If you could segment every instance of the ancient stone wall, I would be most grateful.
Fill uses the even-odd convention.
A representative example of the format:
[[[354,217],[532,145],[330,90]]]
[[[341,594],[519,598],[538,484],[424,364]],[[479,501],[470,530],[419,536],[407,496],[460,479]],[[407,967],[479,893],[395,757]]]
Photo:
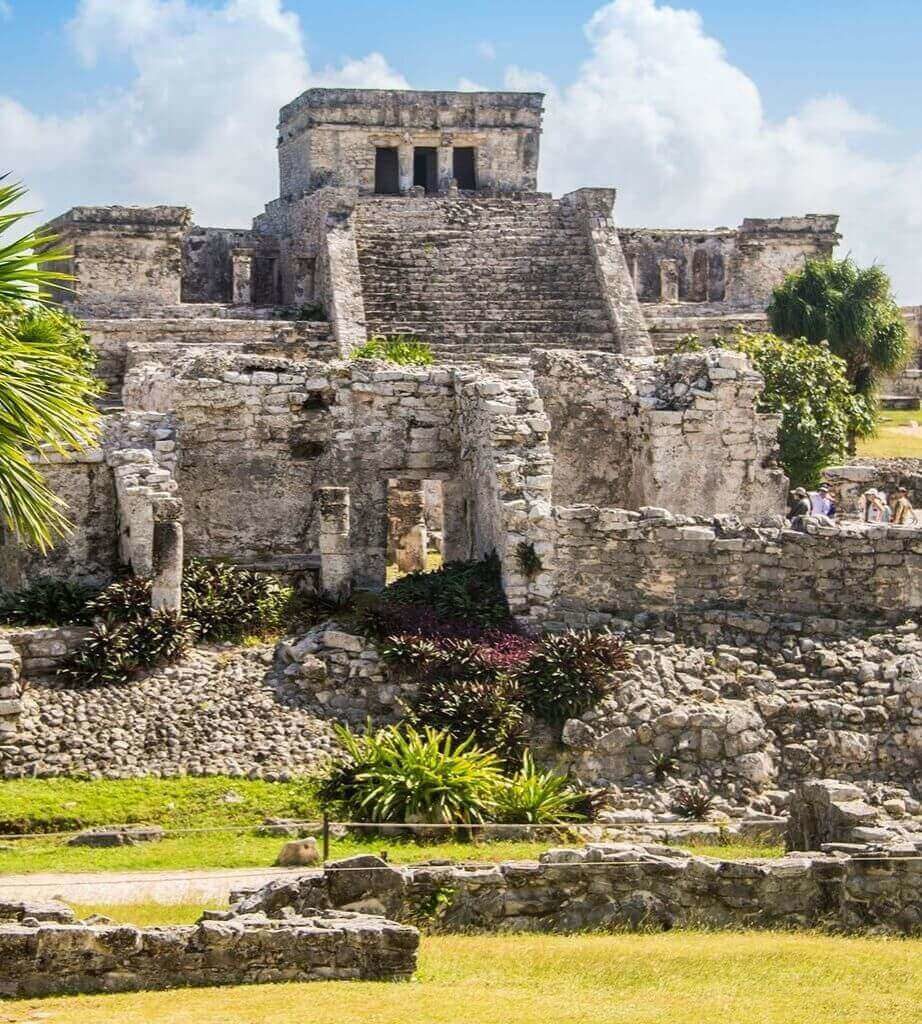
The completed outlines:
[[[755,611],[771,608],[777,613],[790,612],[895,622],[918,609],[922,601],[922,529],[868,524],[826,527],[812,520],[809,533],[777,528],[742,528],[731,522],[675,517],[661,509],[631,511],[584,506],[568,508],[554,508],[556,531],[556,592],[551,611],[553,619],[576,624],[599,621],[604,615],[647,610],[726,607]]]
[[[289,197],[329,186],[358,188],[362,193],[374,193],[377,148],[397,149],[399,167],[397,185],[404,192],[414,184],[414,147],[429,147],[438,150],[433,186],[444,191],[453,176],[453,152],[456,147],[474,147],[476,182],[478,189],[534,191],[536,184],[543,96],[537,93],[467,93],[382,90],[310,89],[281,109],[279,131],[280,196]]]
[[[191,211],[182,207],[77,207],[46,225],[42,230],[59,237],[56,246],[70,251],[73,257],[59,268],[75,277],[68,290],[60,292],[59,299],[85,307],[95,305],[129,305],[141,303],[179,303],[181,296],[183,238],[191,220]]]
[[[20,680],[21,660],[17,651],[10,641],[0,636],[0,750],[4,755],[11,749],[9,745],[17,737],[22,709],[22,688]],[[4,919],[0,910],[0,920]]]
[[[127,374],[125,403],[134,408],[174,408],[179,425],[176,437],[181,455],[177,476],[186,511],[186,541],[189,554],[228,558],[277,568],[315,565],[318,552],[318,526],[315,515],[315,489],[324,486],[350,487],[353,559],[358,582],[380,586],[384,579],[387,530],[387,489],[390,478],[449,479],[458,476],[458,446],[453,385],[448,371],[441,369],[383,368],[381,364],[296,362],[255,357],[202,355],[170,368],[147,364]]]
[[[207,915],[197,925],[145,928],[125,925],[26,919],[19,924],[0,924],[0,995],[22,998],[67,994],[164,989],[178,987],[339,980],[407,980],[414,974],[419,935],[415,929],[375,917],[325,911],[273,920],[261,915],[244,915],[221,921],[222,914]]]
[[[790,271],[800,268],[806,258],[831,256],[839,237],[836,230],[838,217],[829,214],[771,219],[746,219],[739,228],[699,231],[621,228],[619,233],[640,301],[667,304],[707,304],[713,314],[730,309],[764,310],[774,289]]]
[[[822,477],[829,484],[836,499],[838,512],[855,515],[863,514],[862,495],[870,488],[881,490],[891,499],[897,487],[906,486],[914,509],[922,510],[922,462],[918,459],[876,459],[872,462],[827,468]],[[922,523],[922,511],[917,513]]]
[[[239,914],[264,913],[272,917],[318,905],[374,912],[399,920],[429,919],[427,926],[437,931],[572,932],[629,928],[666,929],[674,927],[839,927],[851,931],[874,929],[895,934],[917,933],[922,927],[922,873],[917,862],[884,855],[872,860],[801,852],[778,860],[727,861],[698,857],[664,846],[600,843],[577,849],[550,849],[536,861],[507,862],[496,865],[445,865],[396,868],[371,855],[331,863],[320,877],[302,878],[297,883],[275,882],[239,901],[234,908]]]
[[[541,352],[534,358],[535,381],[551,421],[550,443],[554,458],[554,499],[556,504],[587,502],[631,508],[656,505],[691,514],[733,513],[748,515],[783,512],[788,481],[776,463],[778,417],[755,412],[763,379],[751,370],[746,357],[724,350],[673,357],[663,364],[646,363],[601,353]]]
[[[183,263],[181,296],[184,303],[195,303],[232,302],[234,297],[232,255],[235,249],[255,246],[259,237],[251,230],[201,227],[192,225],[183,239],[182,254]]]
[[[84,324],[99,358],[95,374],[105,381],[111,395],[120,398],[125,373],[135,365],[150,361],[170,364],[189,350],[207,346],[210,350],[264,355],[282,358],[329,360],[338,357],[338,347],[331,335],[329,324],[283,320],[258,320],[224,319],[216,317],[198,319],[165,317],[158,319],[90,319]]]

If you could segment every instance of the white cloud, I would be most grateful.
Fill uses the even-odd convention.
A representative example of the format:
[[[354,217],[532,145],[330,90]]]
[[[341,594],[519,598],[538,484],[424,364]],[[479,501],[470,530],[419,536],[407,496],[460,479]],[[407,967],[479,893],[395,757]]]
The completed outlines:
[[[486,60],[491,61],[496,59],[497,53],[496,47],[494,43],[485,39],[477,45],[477,52],[480,57]]]
[[[379,53],[345,61],[341,66],[312,71],[304,51],[299,18],[285,9],[282,0],[227,0],[206,6],[187,0],[81,0],[69,31],[78,54],[87,65],[112,56],[130,61],[134,71],[128,88],[102,98],[73,117],[38,116],[12,99],[0,96],[0,127],[4,164],[33,188],[32,203],[40,203],[49,216],[78,204],[115,203],[141,204],[172,203],[192,206],[199,223],[243,226],[278,192],[274,131],[279,108],[312,84],[393,88],[407,85]]]
[[[11,3],[6,0],[0,0],[0,21],[8,21],[12,19],[14,15],[14,11]]]
[[[615,185],[619,188],[618,215],[621,224],[701,227],[739,223],[744,216],[839,212],[845,239],[842,247],[864,263],[879,260],[890,272],[903,302],[922,302],[922,187],[922,151],[907,159],[888,160],[869,155],[868,137],[891,130],[835,95],[812,98],[787,119],[777,122],[767,119],[756,83],[730,61],[721,44],[707,34],[699,14],[646,0],[616,0],[597,11],[585,29],[591,52],[572,83],[560,89],[541,75],[514,68],[506,70],[506,87],[548,91],[546,129],[542,139],[542,186],[558,193],[584,185]]]
[[[461,77],[456,84],[456,90],[463,92],[484,92],[489,91],[486,86],[465,77]]]
[[[557,85],[540,72],[510,66],[504,75],[507,88],[547,91],[547,125],[542,140],[542,187],[559,193],[585,185],[617,185],[621,223],[702,227],[738,223],[744,216],[841,212],[845,248],[863,262],[881,260],[892,274],[904,302],[922,302],[922,151],[906,160],[874,157],[872,146],[881,133],[893,131],[836,95],[816,95],[784,121],[766,117],[757,86],[707,33],[699,14],[648,0],[616,0],[599,9],[586,27],[589,55],[570,84]],[[116,58],[134,68],[129,85],[66,117],[38,115],[0,92],[0,130],[4,166],[33,187],[31,200],[52,215],[81,203],[191,204],[200,223],[243,226],[277,191],[274,130],[278,109],[310,84],[405,88],[408,82],[377,52],[348,60],[335,67],[311,68],[304,49],[301,22],[278,0],[81,0],[70,28],[72,43],[85,64]],[[462,78],[460,89],[482,88]]]

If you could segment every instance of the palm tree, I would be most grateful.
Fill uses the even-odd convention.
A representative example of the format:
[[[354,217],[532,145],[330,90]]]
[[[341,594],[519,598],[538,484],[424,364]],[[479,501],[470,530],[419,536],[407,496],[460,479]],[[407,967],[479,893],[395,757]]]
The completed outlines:
[[[46,267],[67,257],[64,252],[50,248],[55,238],[29,231],[8,244],[0,243],[0,519],[23,540],[45,551],[69,529],[63,502],[49,489],[36,464],[46,450],[67,454],[93,444],[99,433],[99,416],[90,399],[97,389],[89,367],[74,354],[73,341],[62,328],[63,318],[49,310],[47,316],[41,315],[51,281],[67,281],[67,275]],[[0,177],[0,237],[29,214],[10,210],[26,192],[21,186],[5,184]]]
[[[849,380],[857,393],[871,399],[881,377],[897,372],[905,364],[910,352],[909,334],[902,314],[892,296],[890,279],[882,268],[875,265],[861,270],[852,259],[837,260],[829,259],[808,260],[801,271],[790,274],[775,291],[767,311],[774,333],[786,339],[805,338],[814,345],[826,342],[834,353],[845,361]]]

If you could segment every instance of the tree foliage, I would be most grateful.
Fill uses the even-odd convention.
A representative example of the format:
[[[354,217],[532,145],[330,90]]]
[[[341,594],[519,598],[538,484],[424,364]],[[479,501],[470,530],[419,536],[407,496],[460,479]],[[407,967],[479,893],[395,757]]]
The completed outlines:
[[[910,353],[910,340],[905,320],[892,295],[890,277],[877,265],[861,269],[851,258],[842,260],[826,259],[807,260],[803,270],[789,275],[775,291],[767,311],[773,332],[784,339],[802,338],[815,345],[826,341],[831,351],[845,361],[847,379],[859,394],[871,396],[881,376],[894,373],[904,365]]]
[[[62,259],[63,253],[48,248],[55,239],[29,232],[7,243],[0,241],[0,517],[24,541],[45,550],[69,529],[63,502],[47,487],[34,456],[48,450],[62,455],[91,446],[98,436],[99,418],[91,400],[99,388],[91,373],[93,362],[87,339],[73,319],[44,305],[50,283],[67,278],[47,265]],[[11,211],[25,193],[21,186],[5,184],[0,177],[0,238],[29,214]]]
[[[872,402],[864,395],[856,394],[849,380],[845,361],[832,353],[828,345],[811,343],[804,339],[785,340],[771,334],[742,334],[736,340],[736,346],[750,357],[754,367],[765,378],[765,388],[760,401],[760,411],[782,414],[779,435],[782,465],[795,486],[817,486],[824,468],[846,458],[851,436],[868,434],[874,426]]]

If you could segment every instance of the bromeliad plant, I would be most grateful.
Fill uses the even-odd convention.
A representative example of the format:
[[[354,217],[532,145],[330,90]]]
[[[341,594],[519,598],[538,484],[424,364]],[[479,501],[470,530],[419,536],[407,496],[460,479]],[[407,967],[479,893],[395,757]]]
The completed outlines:
[[[326,810],[345,819],[378,822],[457,824],[474,824],[487,820],[492,812],[496,790],[501,781],[500,762],[494,753],[476,748],[472,737],[459,743],[450,735],[428,727],[419,730],[411,726],[390,726],[359,735],[342,726],[335,729],[344,753],[332,764],[319,788],[319,797]]]
[[[343,727],[335,727],[342,750],[330,765],[317,791],[325,812],[343,820],[393,823],[474,825],[492,821],[531,824],[548,824],[579,819],[575,806],[583,796],[569,785],[563,776],[539,770],[527,756],[521,769],[510,777],[503,775],[498,756],[475,745],[472,736],[459,743],[446,732],[404,724],[356,734]]]

